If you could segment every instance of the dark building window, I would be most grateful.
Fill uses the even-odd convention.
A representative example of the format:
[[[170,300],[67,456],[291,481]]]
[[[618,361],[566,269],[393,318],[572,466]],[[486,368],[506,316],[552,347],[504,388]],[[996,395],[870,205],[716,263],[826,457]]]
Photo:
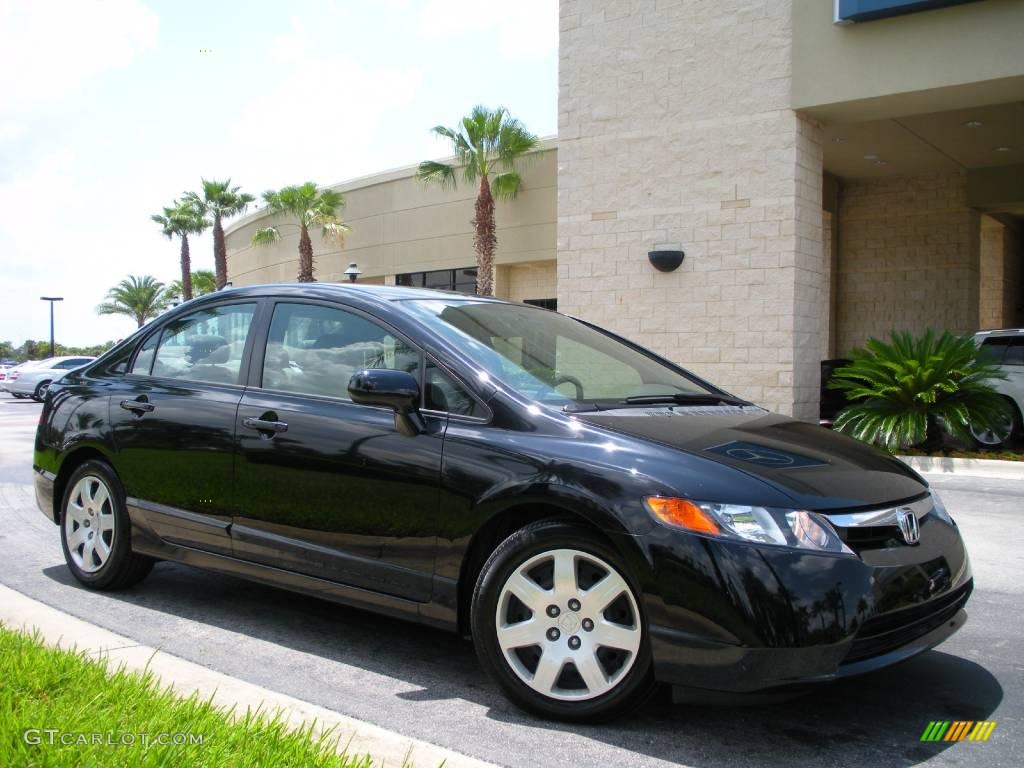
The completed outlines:
[[[409,273],[396,275],[396,285],[455,291],[475,295],[476,287],[477,269],[474,267]]]
[[[548,298],[546,299],[526,299],[523,303],[554,311],[557,311],[557,299],[553,298]]]

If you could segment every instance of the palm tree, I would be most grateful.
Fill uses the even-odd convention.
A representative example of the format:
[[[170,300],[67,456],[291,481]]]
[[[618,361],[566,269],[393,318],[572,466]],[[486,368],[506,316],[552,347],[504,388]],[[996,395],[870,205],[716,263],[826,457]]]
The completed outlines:
[[[288,186],[276,191],[266,191],[263,196],[269,210],[274,213],[285,214],[297,219],[298,224],[285,224],[289,226],[298,226],[300,231],[299,246],[299,263],[298,282],[315,282],[312,245],[308,230],[312,226],[319,226],[325,239],[333,239],[340,244],[343,240],[344,233],[351,230],[339,217],[336,212],[345,205],[343,194],[329,189],[319,189],[313,181],[297,186]],[[280,229],[281,225],[257,229],[252,239],[252,245],[268,245],[281,239]]]
[[[465,183],[472,184],[479,180],[474,219],[474,245],[477,256],[477,294],[486,296],[493,295],[494,281],[494,260],[497,241],[494,213],[494,196],[508,201],[516,197],[522,185],[521,178],[516,169],[517,160],[537,147],[538,139],[502,107],[493,110],[477,105],[468,117],[464,117],[457,128],[437,126],[432,129],[433,133],[450,141]],[[425,161],[418,166],[418,178],[427,183],[437,183],[443,188],[456,188],[456,166],[434,161]]]
[[[156,214],[151,216],[152,220],[162,226],[162,234],[171,240],[177,235],[181,240],[181,250],[180,254],[182,295],[183,300],[190,300],[193,296],[190,256],[188,238],[188,234],[199,234],[209,227],[210,223],[195,206],[190,200],[181,201],[175,200],[172,206],[163,208],[163,214]]]
[[[209,270],[196,270],[191,273],[191,283],[194,296],[201,296],[218,290],[216,283],[216,278],[214,272]],[[184,291],[181,280],[177,279],[168,284],[165,289],[168,297],[182,297]]]
[[[226,248],[225,237],[222,225],[222,219],[230,217],[244,211],[249,204],[255,200],[255,196],[239,192],[240,187],[231,185],[231,180],[220,181],[201,179],[203,190],[202,196],[194,192],[186,193],[184,199],[190,202],[203,216],[212,218],[216,280],[214,285],[217,290],[221,289],[227,281]]]
[[[108,291],[105,302],[97,306],[96,311],[98,315],[125,315],[134,318],[140,328],[149,320],[158,315],[168,305],[168,298],[163,283],[148,275],[138,276],[130,275]]]

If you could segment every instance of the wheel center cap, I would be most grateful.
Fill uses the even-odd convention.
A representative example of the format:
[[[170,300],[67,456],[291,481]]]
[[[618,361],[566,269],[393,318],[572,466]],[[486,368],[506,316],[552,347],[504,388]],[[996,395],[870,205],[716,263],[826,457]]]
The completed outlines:
[[[91,523],[89,519],[85,519],[87,520],[84,520],[83,524],[85,528],[89,528],[91,524]]]
[[[578,616],[575,612],[566,612],[559,618],[558,625],[562,633],[569,635],[573,635],[577,633],[580,627],[580,620]]]

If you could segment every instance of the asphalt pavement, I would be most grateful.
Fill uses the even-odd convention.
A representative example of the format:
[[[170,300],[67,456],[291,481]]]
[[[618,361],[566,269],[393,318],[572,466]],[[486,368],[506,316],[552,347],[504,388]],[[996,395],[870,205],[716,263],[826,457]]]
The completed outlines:
[[[1018,766],[1024,738],[1024,529],[1024,482],[947,476],[933,479],[964,534],[975,570],[976,586],[966,626],[941,647],[891,669],[835,684],[783,703],[672,704],[664,693],[626,720],[599,726],[572,726],[543,721],[517,711],[486,679],[468,642],[454,635],[175,564],[161,562],[141,585],[120,593],[94,593],[77,586],[64,565],[57,529],[36,510],[31,485],[32,440],[41,405],[0,394],[0,549],[8,566],[0,571],[0,583],[94,624],[218,671],[377,725],[501,765],[561,768],[568,766],[787,766],[954,766]],[[921,743],[920,736],[931,720],[997,720],[989,742]]]

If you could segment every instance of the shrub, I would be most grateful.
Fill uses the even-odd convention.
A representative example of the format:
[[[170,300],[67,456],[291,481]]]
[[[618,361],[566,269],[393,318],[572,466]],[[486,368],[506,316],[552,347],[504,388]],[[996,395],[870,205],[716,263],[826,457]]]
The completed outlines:
[[[995,361],[970,338],[944,332],[939,336],[930,330],[917,339],[908,333],[893,332],[889,344],[873,338],[863,348],[851,352],[851,364],[836,370],[828,387],[843,390],[851,403],[839,413],[834,424],[836,430],[891,451],[916,446],[934,447],[941,443],[943,430],[959,440],[971,443],[970,425],[993,427],[1006,418],[1007,404],[987,382],[1006,378]]]

